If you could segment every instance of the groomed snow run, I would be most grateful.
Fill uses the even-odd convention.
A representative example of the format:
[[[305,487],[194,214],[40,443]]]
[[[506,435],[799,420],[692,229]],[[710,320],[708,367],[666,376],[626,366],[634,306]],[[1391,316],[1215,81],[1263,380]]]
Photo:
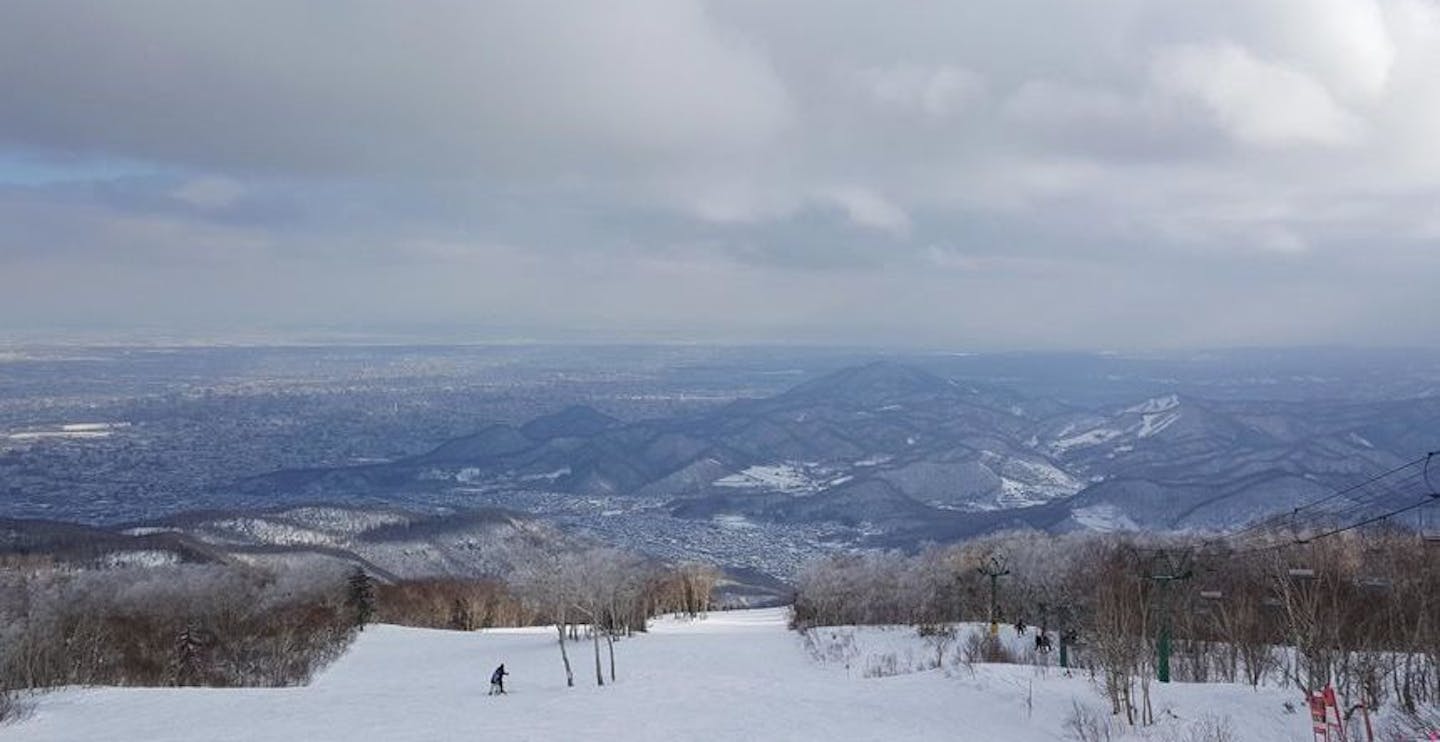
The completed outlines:
[[[469,633],[377,626],[368,627],[349,652],[307,687],[282,689],[69,689],[33,697],[29,718],[0,728],[0,738],[17,742],[113,740],[159,742],[224,741],[388,742],[566,740],[973,740],[1013,742],[1062,740],[1075,702],[1103,711],[1104,703],[1091,681],[1025,665],[974,665],[865,678],[875,661],[864,653],[901,653],[918,660],[927,650],[911,628],[819,630],[852,632],[845,645],[860,653],[840,662],[825,660],[787,628],[784,608],[711,614],[704,620],[663,619],[647,635],[623,641],[616,646],[619,683],[597,689],[588,642],[570,645],[578,686],[567,690],[552,629],[489,630]],[[1297,700],[1291,692],[1226,685],[1173,685],[1154,688],[1156,710],[1164,722],[1150,733],[1118,739],[1191,739],[1180,734],[1204,715],[1227,717],[1237,740],[1310,740],[1305,713],[1285,713],[1283,702]],[[487,697],[488,675],[502,661],[511,673],[509,696]]]

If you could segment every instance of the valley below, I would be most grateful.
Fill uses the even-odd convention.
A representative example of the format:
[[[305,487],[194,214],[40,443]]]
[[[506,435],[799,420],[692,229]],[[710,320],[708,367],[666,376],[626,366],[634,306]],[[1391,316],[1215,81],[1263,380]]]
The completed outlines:
[[[1424,454],[1440,440],[1440,358],[1335,351],[1237,352],[1186,357],[918,355],[875,358],[839,350],[502,348],[421,348],[48,351],[9,358],[0,369],[9,382],[0,405],[0,549],[62,552],[83,541],[83,555],[115,562],[342,560],[392,576],[505,574],[522,543],[609,543],[669,561],[706,560],[773,587],[815,556],[859,549],[914,549],[1002,530],[1222,532],[1286,510]],[[89,370],[49,385],[39,380],[57,367]],[[1338,497],[1334,509],[1366,506]]]

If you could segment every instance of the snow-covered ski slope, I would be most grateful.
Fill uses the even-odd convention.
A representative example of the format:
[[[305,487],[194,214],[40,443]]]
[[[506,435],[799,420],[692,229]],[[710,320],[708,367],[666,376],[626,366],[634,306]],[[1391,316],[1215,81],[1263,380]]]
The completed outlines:
[[[17,742],[60,741],[211,742],[268,740],[318,742],[488,740],[494,741],[606,739],[641,740],[923,740],[1046,741],[1067,739],[1065,724],[1076,702],[1104,711],[1102,699],[1091,681],[1025,665],[974,665],[880,677],[864,677],[882,653],[925,657],[929,651],[910,628],[849,629],[845,661],[824,661],[786,626],[784,608],[711,614],[706,620],[658,620],[650,634],[617,644],[618,684],[597,689],[589,643],[571,645],[578,686],[567,690],[552,629],[495,630],[467,633],[378,626],[368,628],[349,652],[307,687],[283,689],[70,689],[35,697],[30,718],[0,729],[0,738]],[[1292,692],[1233,685],[1174,685],[1155,688],[1157,713],[1167,719],[1153,734],[1125,739],[1185,739],[1186,725],[1209,714],[1228,717],[1236,740],[1309,740],[1305,713],[1285,713],[1284,701],[1297,701]],[[502,661],[511,673],[509,696],[487,697],[489,673]]]

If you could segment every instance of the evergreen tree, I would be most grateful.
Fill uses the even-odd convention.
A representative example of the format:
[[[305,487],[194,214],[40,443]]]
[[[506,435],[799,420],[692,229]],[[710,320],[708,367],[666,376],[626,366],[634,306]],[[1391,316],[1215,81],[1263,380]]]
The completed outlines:
[[[375,596],[373,582],[366,572],[361,567],[355,567],[347,581],[346,608],[352,618],[353,626],[363,630],[364,626],[370,622],[375,610]]]
[[[175,685],[180,686],[197,685],[205,678],[205,651],[209,642],[205,632],[193,621],[189,621],[177,636],[174,652],[173,676]]]

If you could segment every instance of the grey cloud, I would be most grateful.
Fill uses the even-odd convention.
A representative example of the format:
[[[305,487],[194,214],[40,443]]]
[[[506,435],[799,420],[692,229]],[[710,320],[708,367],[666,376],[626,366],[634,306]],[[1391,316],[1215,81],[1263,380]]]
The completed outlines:
[[[118,294],[148,291],[160,273],[185,286],[147,296],[135,316],[322,322],[332,313],[383,321],[438,321],[616,333],[655,331],[698,337],[1071,347],[1290,342],[1415,342],[1397,322],[1436,311],[1440,231],[1440,95],[1440,7],[1427,0],[1233,0],[1179,5],[1145,0],[867,3],[856,0],[629,0],[625,2],[182,2],[73,4],[25,0],[0,9],[0,147],[29,157],[139,161],[161,173],[60,187],[0,189],[0,309],[21,323],[96,312],[95,306],[51,300],[55,287],[102,280]],[[255,306],[253,281],[274,299]]]
[[[472,174],[497,167],[525,173],[542,164],[552,172],[705,152],[719,157],[762,144],[787,122],[786,96],[760,55],[718,32],[701,6],[686,0],[634,0],[613,4],[542,2],[184,2],[70,4],[23,0],[6,6],[0,30],[0,68],[8,71],[0,137],[17,145],[100,152],[201,166],[249,171],[355,175]]]

